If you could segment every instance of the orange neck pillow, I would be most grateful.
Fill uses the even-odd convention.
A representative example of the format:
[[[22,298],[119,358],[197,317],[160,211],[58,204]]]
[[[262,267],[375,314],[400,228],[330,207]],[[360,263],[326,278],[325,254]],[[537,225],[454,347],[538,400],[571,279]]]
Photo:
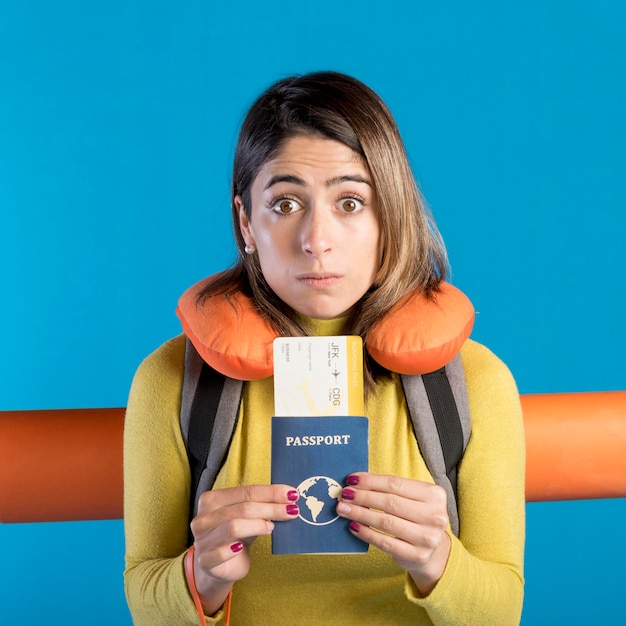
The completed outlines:
[[[373,326],[367,336],[366,349],[379,364],[392,371],[402,374],[424,374],[442,367],[456,355],[471,332],[475,313],[471,302],[460,290],[444,282],[433,300],[419,294],[410,294],[391,308],[385,316]],[[228,297],[218,296],[207,299],[201,306],[197,304],[197,296],[214,278],[208,277],[189,288],[180,299],[176,311],[185,333],[205,361],[215,369],[230,377],[242,380],[257,380],[273,375],[273,341],[278,335],[257,310],[250,298],[239,292]]]

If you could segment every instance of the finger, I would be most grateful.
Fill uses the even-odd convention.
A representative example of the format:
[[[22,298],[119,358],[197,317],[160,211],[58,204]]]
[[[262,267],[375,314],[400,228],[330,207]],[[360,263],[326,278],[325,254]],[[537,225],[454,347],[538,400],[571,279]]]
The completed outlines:
[[[235,542],[217,545],[210,548],[204,548],[196,546],[195,556],[201,568],[208,573],[227,564],[233,559],[244,554],[245,549],[243,541],[236,541]]]
[[[299,496],[297,490],[290,486],[282,484],[273,484],[269,485],[249,485],[237,487],[207,491],[200,495],[198,506],[198,513],[207,513],[224,507],[243,502],[288,503],[296,502]]]
[[[421,520],[408,519],[380,510],[375,510],[350,503],[342,500],[337,507],[338,514],[357,523],[357,525],[370,528],[379,534],[383,533],[388,536],[392,536],[402,541],[418,546],[429,548],[437,545],[448,524],[447,516],[443,514],[434,514],[426,510],[421,513],[416,511],[413,517]],[[413,508],[427,509],[423,505]],[[376,541],[382,541],[378,537]]]
[[[443,491],[445,496],[445,491],[436,485],[426,482],[390,475],[366,473],[355,473],[348,476],[347,481],[347,486],[357,490],[366,490],[386,493],[395,494],[415,500],[425,501],[432,497],[432,489]]]
[[[230,545],[240,542],[248,544],[258,536],[270,535],[274,527],[274,523],[264,519],[233,519],[221,524],[206,533],[201,531],[194,535],[194,543],[198,551],[210,550],[222,545]]]
[[[433,490],[428,490],[423,499],[414,499],[392,493],[365,490],[348,487],[342,490],[342,501],[346,503],[380,511],[416,523],[424,524],[447,525],[446,492],[436,486],[431,486]]]
[[[351,522],[349,528],[352,534],[367,543],[391,555],[403,568],[407,570],[425,565],[431,558],[437,547],[442,540],[443,535],[437,537],[435,541],[420,542],[415,544],[391,535],[380,532],[366,525],[356,522]]]
[[[283,504],[245,501],[208,512],[201,512],[191,521],[191,529],[194,537],[210,532],[219,527],[225,528],[231,537],[250,536],[249,531],[241,531],[240,526],[247,521],[255,521],[267,524],[270,520],[277,521],[284,521],[297,518],[299,513],[299,506],[293,503]]]

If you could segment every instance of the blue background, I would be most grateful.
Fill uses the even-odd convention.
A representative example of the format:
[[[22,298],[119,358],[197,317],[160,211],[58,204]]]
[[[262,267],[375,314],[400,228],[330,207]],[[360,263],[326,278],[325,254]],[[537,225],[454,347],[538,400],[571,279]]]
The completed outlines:
[[[173,310],[179,294],[192,282],[229,264],[234,256],[229,219],[229,168],[238,124],[251,101],[267,84],[289,73],[331,68],[354,74],[380,93],[397,117],[416,173],[449,247],[454,282],[469,294],[479,312],[474,337],[492,347],[512,368],[522,393],[626,389],[624,374],[624,167],[626,163],[626,5],[618,0],[568,1],[528,0],[524,3],[443,1],[271,2],[234,0],[209,2],[25,0],[0,5],[0,326],[3,330],[0,409],[124,406],[133,371],[144,356],[180,330]],[[0,526],[0,624],[130,624],[122,589],[123,537],[121,521]],[[623,623],[623,562],[626,555],[626,500],[528,504],[526,624]]]

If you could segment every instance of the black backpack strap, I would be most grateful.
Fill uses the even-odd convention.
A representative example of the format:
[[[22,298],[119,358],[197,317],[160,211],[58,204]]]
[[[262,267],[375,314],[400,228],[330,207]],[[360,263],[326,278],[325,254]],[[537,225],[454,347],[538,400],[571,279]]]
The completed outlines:
[[[451,484],[456,497],[458,497],[457,484],[457,466],[463,454],[463,434],[454,396],[444,366],[436,371],[423,376],[423,381],[430,404],[441,445],[445,467],[445,472]]]
[[[212,487],[225,460],[237,421],[243,390],[243,381],[232,379],[220,373],[204,362],[189,339],[187,338],[181,412],[181,429],[187,450],[190,467],[190,493],[189,520],[193,518],[197,511],[197,503],[201,494]]]
[[[458,536],[460,526],[458,513],[457,468],[469,440],[471,427],[464,372],[460,356],[458,354],[450,363],[434,372],[420,376],[401,376],[408,408],[412,421],[420,451],[435,482],[446,490],[448,502],[448,513],[453,533]]]

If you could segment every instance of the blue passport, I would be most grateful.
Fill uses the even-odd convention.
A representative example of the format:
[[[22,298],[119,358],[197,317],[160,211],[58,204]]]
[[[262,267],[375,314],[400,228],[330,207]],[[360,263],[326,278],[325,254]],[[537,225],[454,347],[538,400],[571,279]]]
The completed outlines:
[[[356,416],[320,416],[316,417],[272,417],[272,430],[271,482],[293,485],[301,495],[297,503],[300,511],[298,519],[276,523],[272,536],[272,553],[276,555],[285,554],[329,554],[362,553],[367,551],[369,545],[351,534],[348,528],[349,521],[339,517],[336,512],[336,507],[347,477],[350,473],[368,470],[368,421],[366,417]]]

